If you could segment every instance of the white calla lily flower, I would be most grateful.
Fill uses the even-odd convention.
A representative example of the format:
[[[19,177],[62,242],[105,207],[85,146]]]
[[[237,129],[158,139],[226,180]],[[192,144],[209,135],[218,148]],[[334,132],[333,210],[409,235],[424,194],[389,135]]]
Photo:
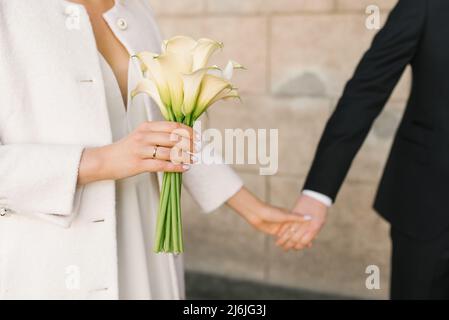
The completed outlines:
[[[169,85],[167,81],[165,76],[166,72],[162,68],[158,59],[159,55],[152,53],[147,52],[137,53],[136,57],[142,62],[143,69],[142,67],[143,72],[153,80],[159,92],[161,100],[166,106],[171,104]]]
[[[197,105],[194,111],[194,118],[198,117],[213,103],[215,98],[223,91],[227,89],[232,89],[232,84],[223,78],[214,76],[215,75],[206,74],[203,79],[201,86],[200,91],[197,102]]]
[[[192,52],[197,45],[197,41],[189,37],[181,36],[177,36],[173,38],[164,42],[163,50],[163,54],[168,54],[176,56],[178,67],[178,71],[182,73],[189,73],[192,71],[193,61],[193,56]]]
[[[193,49],[197,46],[197,41],[190,37],[184,36],[176,36],[168,40],[164,41],[163,48],[163,53],[167,52],[184,53],[191,53]]]
[[[184,115],[188,115],[192,113],[195,108],[197,102],[201,87],[202,82],[205,75],[212,71],[220,70],[218,67],[206,67],[208,68],[203,68],[196,71],[192,73],[183,75],[184,93],[184,98],[183,111]]]
[[[171,104],[172,111],[178,120],[183,116],[182,109],[183,102],[184,98],[184,91],[182,75],[179,71],[181,67],[179,59],[176,58],[178,57],[167,52],[168,53],[163,54],[154,59],[158,60],[160,66],[164,73],[164,76],[166,80],[168,85]]]
[[[240,99],[240,96],[237,89],[235,88],[230,88],[232,89],[224,90],[217,95],[211,102],[210,105],[211,105],[221,100],[236,99]]]
[[[193,67],[192,71],[197,71],[195,70],[201,69],[207,66],[210,58],[214,52],[223,47],[223,43],[213,40],[204,38],[199,40],[196,46],[193,51]]]
[[[150,79],[153,83],[145,82],[138,89],[150,94],[157,104],[165,106],[163,114],[168,119],[181,122],[187,118],[188,125],[197,118],[212,104],[220,100],[240,97],[230,82],[236,69],[245,69],[242,65],[232,60],[229,61],[223,70],[216,66],[208,67],[207,65],[212,55],[219,49],[223,47],[222,43],[211,39],[203,38],[197,41],[189,37],[183,36],[177,36],[163,42],[163,53],[159,55],[147,52],[143,52],[136,55],[142,63],[142,70],[146,78]]]
[[[230,80],[232,79],[233,75],[235,69],[245,69],[242,65],[232,60],[230,60],[223,71],[223,75],[222,75],[225,79]]]
[[[162,114],[165,119],[169,119],[169,114],[167,109],[161,99],[157,88],[153,81],[148,79],[143,79],[143,80],[139,82],[137,86],[131,93],[131,97],[133,98],[137,95],[143,93],[145,93],[149,95],[155,102],[159,108]]]

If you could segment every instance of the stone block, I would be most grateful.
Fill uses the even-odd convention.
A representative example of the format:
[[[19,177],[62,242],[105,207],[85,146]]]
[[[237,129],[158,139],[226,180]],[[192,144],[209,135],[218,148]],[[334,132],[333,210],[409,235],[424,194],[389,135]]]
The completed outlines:
[[[272,25],[270,41],[271,90],[275,95],[300,96],[319,96],[335,98],[341,96],[345,84],[351,77],[359,61],[364,53],[369,47],[375,32],[366,28],[363,15],[348,14],[334,15],[314,15],[278,16],[272,19]],[[407,71],[391,97],[396,100],[405,100],[409,94],[410,82],[410,73]]]
[[[377,6],[382,10],[388,10],[392,9],[397,2],[399,0],[378,0],[374,1],[370,0],[360,0],[356,1],[352,0],[336,0],[336,6],[337,10],[342,11],[362,11],[364,12],[368,6],[372,5],[376,5]]]
[[[312,12],[327,12],[334,9],[334,4],[333,0],[254,0],[207,0],[207,8],[209,12],[216,13],[226,13],[249,14],[272,13]]]

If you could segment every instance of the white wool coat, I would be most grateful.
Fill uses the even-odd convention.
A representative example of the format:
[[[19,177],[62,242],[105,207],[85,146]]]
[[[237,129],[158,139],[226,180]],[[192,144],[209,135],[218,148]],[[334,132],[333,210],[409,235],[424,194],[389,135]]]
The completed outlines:
[[[111,144],[112,137],[105,97],[104,87],[94,35],[85,8],[64,0],[0,0],[0,299],[118,299],[117,252],[115,207],[115,181],[101,181],[77,187],[77,177],[80,158],[84,148]],[[159,51],[160,37],[148,3],[144,0],[116,1],[115,7],[103,16],[109,25],[131,54],[141,51]],[[184,175],[185,186],[205,212],[209,212],[219,206],[241,188],[241,180],[225,165],[197,165]],[[179,291],[178,296],[183,298],[182,258],[166,255],[167,273],[177,269],[175,287]],[[161,119],[160,114],[147,96],[137,101],[133,108],[147,108],[149,120]]]

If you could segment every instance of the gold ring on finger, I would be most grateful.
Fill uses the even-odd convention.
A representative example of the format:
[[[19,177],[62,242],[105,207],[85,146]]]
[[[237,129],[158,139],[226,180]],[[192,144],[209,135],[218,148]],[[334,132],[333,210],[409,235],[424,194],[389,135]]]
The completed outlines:
[[[154,148],[152,156],[153,159],[155,159],[157,154],[158,145],[157,144]]]

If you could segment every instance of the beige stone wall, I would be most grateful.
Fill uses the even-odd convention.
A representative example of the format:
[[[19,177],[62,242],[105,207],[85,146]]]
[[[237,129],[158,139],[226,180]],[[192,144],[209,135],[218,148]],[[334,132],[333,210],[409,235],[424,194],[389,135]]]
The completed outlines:
[[[396,0],[150,0],[153,6],[165,37],[182,34],[198,37],[209,37],[225,42],[222,64],[225,57],[232,57],[246,66],[249,70],[238,75],[235,80],[243,93],[243,102],[215,108],[210,113],[210,126],[218,128],[279,128],[279,173],[273,176],[259,176],[256,166],[236,166],[247,186],[260,197],[277,205],[291,207],[302,185],[323,127],[344,86],[376,32],[365,28],[365,7],[376,3],[382,10],[381,18],[383,23]],[[386,298],[388,293],[390,244],[387,225],[371,209],[375,190],[398,122],[408,93],[410,75],[406,73],[358,156],[330,214],[328,223],[311,250],[297,253],[283,253],[273,245],[271,239],[254,231],[226,207],[209,216],[198,214],[199,210],[186,194],[185,200],[186,264],[187,269],[287,286],[360,297]],[[365,285],[365,267],[373,264],[379,266],[381,271],[381,290],[366,290]]]

